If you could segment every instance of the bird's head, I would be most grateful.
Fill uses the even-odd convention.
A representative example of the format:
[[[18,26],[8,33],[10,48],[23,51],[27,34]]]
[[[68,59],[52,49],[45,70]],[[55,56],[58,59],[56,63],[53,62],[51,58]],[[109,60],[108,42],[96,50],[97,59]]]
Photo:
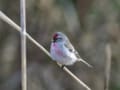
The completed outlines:
[[[61,42],[67,39],[66,35],[61,32],[56,32],[53,34],[52,41],[55,42]]]

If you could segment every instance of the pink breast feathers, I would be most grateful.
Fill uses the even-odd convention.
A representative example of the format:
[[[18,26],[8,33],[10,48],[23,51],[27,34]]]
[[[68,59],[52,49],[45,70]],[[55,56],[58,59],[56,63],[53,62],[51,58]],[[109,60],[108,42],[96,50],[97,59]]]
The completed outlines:
[[[53,44],[55,52],[55,53],[59,55],[60,56],[65,57],[64,53],[62,53],[64,52],[60,50],[56,43]]]

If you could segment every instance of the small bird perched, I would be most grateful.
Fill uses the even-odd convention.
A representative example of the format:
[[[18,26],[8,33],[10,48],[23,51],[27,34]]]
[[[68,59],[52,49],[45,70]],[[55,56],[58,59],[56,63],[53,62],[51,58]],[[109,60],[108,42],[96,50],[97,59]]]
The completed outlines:
[[[71,65],[78,61],[80,61],[86,64],[87,66],[92,67],[92,66],[82,59],[81,58],[78,53],[73,46],[66,35],[61,32],[57,32],[53,34],[52,41],[50,49],[50,53],[53,60],[60,64],[65,65]]]

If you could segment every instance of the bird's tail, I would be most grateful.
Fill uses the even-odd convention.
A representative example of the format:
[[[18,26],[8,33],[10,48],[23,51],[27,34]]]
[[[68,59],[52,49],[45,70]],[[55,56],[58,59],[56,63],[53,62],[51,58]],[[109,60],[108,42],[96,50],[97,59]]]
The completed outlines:
[[[87,65],[88,67],[93,68],[93,66],[88,63],[84,60],[80,58],[80,59],[77,60],[80,61]]]

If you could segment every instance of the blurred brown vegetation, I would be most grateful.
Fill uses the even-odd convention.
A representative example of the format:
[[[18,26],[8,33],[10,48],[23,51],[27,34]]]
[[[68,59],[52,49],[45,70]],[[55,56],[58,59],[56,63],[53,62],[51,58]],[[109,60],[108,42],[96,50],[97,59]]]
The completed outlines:
[[[111,45],[112,55],[111,67],[110,78],[109,85],[110,83],[110,90],[120,90],[120,32],[120,0],[27,0],[27,6],[26,10],[27,16],[27,32],[36,40],[41,44],[48,50],[49,50],[51,38],[52,34],[56,31],[60,31],[66,33],[75,47],[78,51],[83,59],[90,63],[95,68],[91,69],[81,63],[76,63],[75,65],[68,67],[71,71],[75,74],[94,90],[104,90],[104,80],[106,61],[106,57],[105,48],[108,43]],[[27,43],[27,54],[28,68],[27,66],[28,72],[28,90],[86,90],[77,83],[55,64],[55,63],[33,44],[28,40]],[[20,69],[21,71],[20,45],[20,34],[7,24],[0,19],[0,90],[21,90],[21,77]],[[19,0],[0,0],[0,9],[8,16],[19,25],[20,23],[20,15]]]

